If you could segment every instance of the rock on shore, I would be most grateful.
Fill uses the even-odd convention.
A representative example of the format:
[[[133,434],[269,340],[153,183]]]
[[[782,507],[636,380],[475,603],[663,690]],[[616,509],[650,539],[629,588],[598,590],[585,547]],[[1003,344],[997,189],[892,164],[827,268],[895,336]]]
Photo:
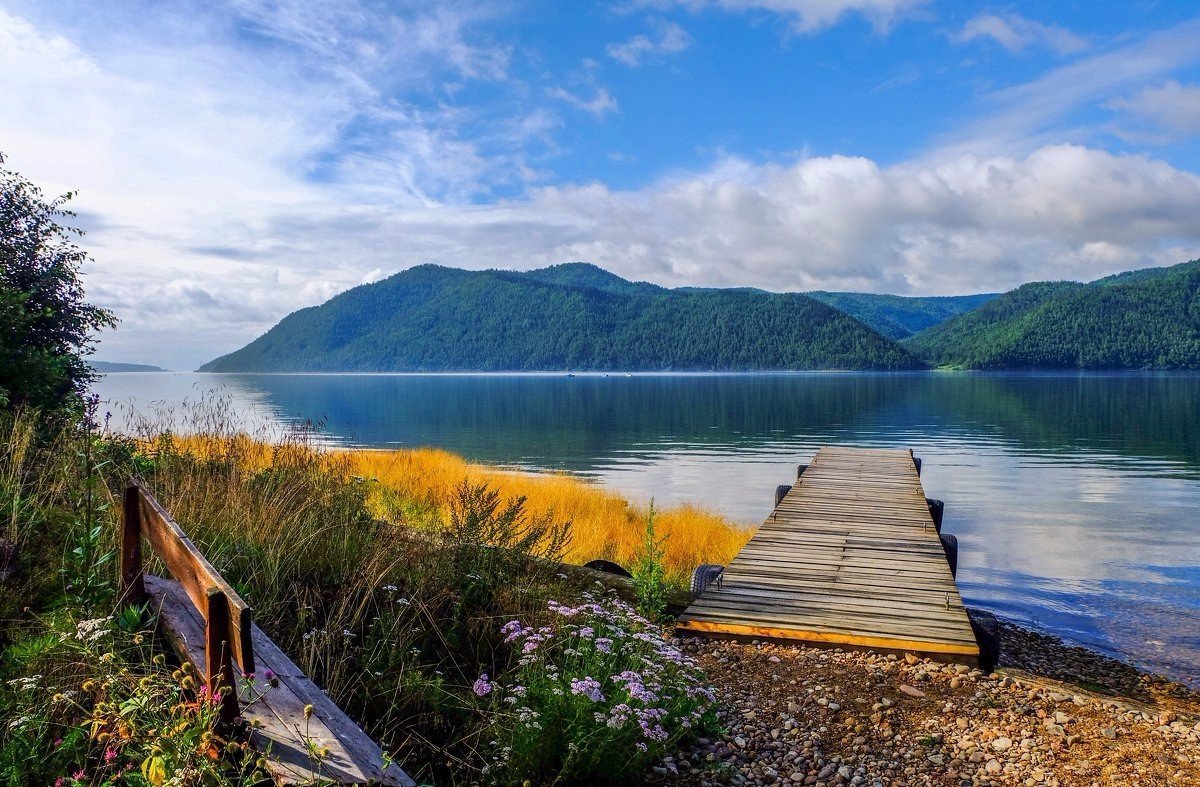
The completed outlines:
[[[1072,787],[1076,785],[1200,785],[1200,697],[1186,688],[1082,649],[1070,648],[1049,637],[1006,625],[1002,633],[1006,664],[990,675],[964,666],[935,663],[910,654],[890,655],[781,645],[689,639],[680,644],[705,667],[723,703],[723,735],[700,739],[690,750],[656,768],[656,781],[684,785],[867,785],[875,787],[910,785],[1015,785]]]

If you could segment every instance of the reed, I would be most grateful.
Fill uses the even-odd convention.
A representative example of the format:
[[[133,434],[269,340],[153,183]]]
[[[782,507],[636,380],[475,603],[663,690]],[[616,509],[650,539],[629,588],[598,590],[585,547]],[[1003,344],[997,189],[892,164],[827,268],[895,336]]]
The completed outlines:
[[[311,463],[335,474],[349,474],[366,482],[368,508],[382,520],[423,529],[436,529],[446,521],[457,490],[465,481],[472,485],[485,484],[506,500],[523,497],[525,511],[533,518],[547,517],[570,526],[565,558],[579,565],[593,559],[607,559],[627,567],[632,566],[642,542],[650,503],[631,502],[615,492],[566,473],[534,473],[474,464],[448,451],[431,448],[389,450],[345,449],[322,449],[305,440],[273,442],[243,434],[228,435],[210,434],[172,438],[176,448],[204,458],[220,457],[250,473],[279,463],[281,454],[292,454],[292,461]],[[701,563],[728,563],[754,533],[752,529],[695,505],[684,504],[670,507],[655,507],[655,521],[658,534],[664,538],[664,562],[670,581],[684,584],[693,569]]]

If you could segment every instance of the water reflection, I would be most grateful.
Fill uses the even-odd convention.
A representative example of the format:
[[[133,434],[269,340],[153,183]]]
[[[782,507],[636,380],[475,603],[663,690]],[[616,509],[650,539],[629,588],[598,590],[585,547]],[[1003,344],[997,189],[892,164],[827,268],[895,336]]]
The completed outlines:
[[[109,400],[175,401],[221,385],[239,408],[270,424],[319,419],[330,441],[369,446],[439,445],[482,462],[567,470],[592,477],[635,498],[699,502],[747,522],[759,522],[769,510],[774,485],[791,480],[795,464],[826,443],[911,447],[926,459],[923,477],[929,495],[947,500],[946,528],[961,539],[960,586],[969,601],[1183,676],[1200,673],[1200,376],[1163,374],[1068,375],[924,374],[381,376],[343,375],[110,375],[98,387]]]

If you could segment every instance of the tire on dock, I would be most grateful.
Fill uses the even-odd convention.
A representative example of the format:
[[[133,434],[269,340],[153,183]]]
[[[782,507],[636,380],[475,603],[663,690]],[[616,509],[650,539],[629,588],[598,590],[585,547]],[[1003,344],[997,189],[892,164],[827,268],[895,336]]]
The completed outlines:
[[[809,464],[805,463],[806,464],[798,464],[796,477],[799,479],[809,467]]]
[[[940,534],[941,532],[945,506],[944,501],[930,498],[926,498],[926,501],[930,515],[934,523],[936,532]]]
[[[627,570],[614,562],[604,559],[595,559],[584,564],[584,567],[594,570],[613,575],[627,578],[631,578],[632,574]]]
[[[922,458],[914,456],[913,461],[918,477],[922,476],[921,475],[922,465]]]
[[[690,590],[693,598],[698,597],[708,585],[716,583],[718,589],[722,588],[724,566],[717,564],[700,564],[693,572],[690,584]]]
[[[959,547],[957,537],[950,534],[940,534],[939,536],[952,577],[956,578],[957,570]]]
[[[777,508],[786,495],[791,491],[793,485],[778,485],[775,491],[774,500],[774,508]]]
[[[993,672],[998,663],[1000,655],[1000,630],[999,619],[992,613],[980,610],[968,609],[967,613],[980,650],[979,659],[979,667],[985,672]]]

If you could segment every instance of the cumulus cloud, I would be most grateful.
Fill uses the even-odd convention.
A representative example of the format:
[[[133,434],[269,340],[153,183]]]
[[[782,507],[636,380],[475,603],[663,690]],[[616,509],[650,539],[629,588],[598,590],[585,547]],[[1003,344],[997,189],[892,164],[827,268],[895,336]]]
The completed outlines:
[[[1087,49],[1089,45],[1086,39],[1060,26],[1045,24],[1011,12],[1000,14],[980,14],[966,22],[962,29],[950,36],[954,41],[961,44],[981,39],[990,39],[1010,51],[1019,52],[1034,46],[1042,46],[1062,55],[1079,53]]]
[[[928,4],[928,0],[634,0],[631,6],[664,8],[674,6],[696,11],[712,8],[733,12],[765,12],[783,17],[796,32],[812,33],[831,27],[850,15],[858,14],[864,17],[880,32],[886,31],[902,16]]]
[[[646,60],[658,56],[679,53],[692,44],[692,37],[681,27],[674,23],[660,20],[657,24],[657,36],[653,39],[646,35],[639,34],[624,42],[609,44],[606,49],[609,56],[630,67],[638,67]]]
[[[458,267],[528,267],[586,259],[626,276],[667,285],[757,286],[775,290],[842,289],[928,294],[1004,289],[1034,278],[1092,278],[1136,266],[1167,264],[1200,255],[1200,178],[1154,157],[1114,154],[1085,145],[1044,144],[1013,152],[982,135],[888,166],[864,157],[816,155],[768,165],[730,156],[625,191],[597,183],[521,186],[499,199],[487,191],[494,182],[541,183],[525,152],[529,139],[550,138],[559,121],[546,108],[483,117],[450,101],[410,102],[367,51],[379,42],[355,18],[339,22],[340,4],[314,19],[283,3],[249,17],[258,36],[287,43],[286,52],[225,45],[200,4],[169,22],[179,30],[130,45],[123,30],[82,18],[77,28],[61,28],[0,11],[0,102],[9,164],[53,192],[77,188],[86,244],[97,261],[86,270],[89,295],[121,316],[123,327],[103,340],[103,357],[189,369],[247,342],[290,312],[413,265],[433,261]],[[1005,117],[1051,118],[1061,104],[1133,89],[1143,80],[1196,56],[1192,28],[1183,27],[1104,58],[1093,57],[993,98],[1002,113],[979,122],[1016,133]],[[478,44],[467,20],[457,25],[416,14],[404,30],[430,30],[421,83],[505,79],[504,47]],[[602,116],[616,110],[615,98],[585,79],[556,97]],[[326,63],[322,52],[333,34],[351,36],[356,52]],[[443,44],[450,53],[439,65],[432,52]]]
[[[1112,99],[1106,103],[1106,108],[1127,113],[1140,121],[1147,122],[1174,135],[1186,136],[1200,133],[1200,85],[1183,85],[1173,79],[1163,84],[1145,87],[1131,95]]]

